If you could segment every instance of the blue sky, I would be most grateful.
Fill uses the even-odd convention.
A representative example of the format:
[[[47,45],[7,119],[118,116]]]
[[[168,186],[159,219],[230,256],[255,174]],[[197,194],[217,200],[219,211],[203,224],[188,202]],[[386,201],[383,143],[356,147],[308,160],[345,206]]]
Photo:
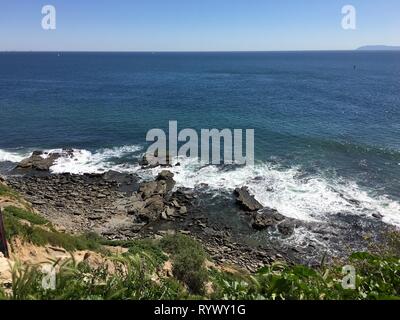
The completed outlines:
[[[318,50],[345,50],[368,44],[400,45],[400,0],[202,0],[35,0],[0,0],[0,50],[109,51],[195,51]],[[54,5],[57,11],[57,30],[46,31],[41,28],[41,7],[47,4]],[[357,30],[342,30],[341,25],[341,8],[349,3],[357,9]]]

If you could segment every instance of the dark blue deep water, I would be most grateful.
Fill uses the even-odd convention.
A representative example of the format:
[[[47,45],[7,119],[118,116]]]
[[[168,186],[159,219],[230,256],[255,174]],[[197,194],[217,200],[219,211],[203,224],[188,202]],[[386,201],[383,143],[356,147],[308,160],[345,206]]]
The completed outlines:
[[[280,194],[266,195],[254,185],[254,192],[259,191],[259,198],[291,214],[295,211],[306,212],[315,203],[327,204],[330,211],[341,204],[326,192],[336,188],[365,203],[365,208],[376,208],[393,220],[399,207],[400,185],[400,52],[356,52],[241,53],[0,53],[0,161],[17,160],[18,156],[35,149],[72,148],[88,150],[95,159],[86,159],[87,164],[99,165],[100,160],[118,164],[131,161],[130,153],[117,148],[144,145],[146,132],[152,128],[167,128],[169,120],[178,120],[178,128],[255,128],[256,159],[269,167],[253,173],[268,176],[264,186],[271,184]],[[237,175],[223,176],[219,182],[230,179],[233,185],[251,181],[249,174],[241,172]],[[190,174],[182,175],[182,183],[195,184],[200,181]],[[291,200],[295,207],[286,209],[285,201]],[[318,197],[313,199],[314,188],[318,188]],[[288,198],[282,195],[285,191],[294,195]],[[241,173],[244,180],[234,181]]]

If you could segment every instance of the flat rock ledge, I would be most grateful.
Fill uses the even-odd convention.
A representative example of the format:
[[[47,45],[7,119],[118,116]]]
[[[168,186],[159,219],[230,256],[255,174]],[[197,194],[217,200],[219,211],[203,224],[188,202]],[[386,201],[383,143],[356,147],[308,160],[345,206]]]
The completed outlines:
[[[234,190],[234,194],[236,197],[236,202],[247,214],[251,216],[251,225],[254,229],[259,231],[267,229],[273,230],[277,230],[281,234],[285,236],[290,236],[293,234],[296,227],[296,222],[292,219],[287,218],[281,214],[275,209],[264,207],[256,200],[247,187],[243,187],[241,188],[237,188]]]
[[[16,166],[15,170],[30,170],[45,171],[49,171],[56,161],[58,159],[63,156],[73,157],[73,149],[64,149],[59,152],[55,152],[33,151],[31,156],[23,160]]]

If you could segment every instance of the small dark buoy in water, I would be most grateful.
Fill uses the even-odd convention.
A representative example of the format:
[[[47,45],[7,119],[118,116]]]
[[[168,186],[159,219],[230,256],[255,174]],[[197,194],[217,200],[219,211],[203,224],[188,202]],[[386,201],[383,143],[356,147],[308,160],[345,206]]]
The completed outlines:
[[[353,65],[353,69],[356,70],[356,65]]]

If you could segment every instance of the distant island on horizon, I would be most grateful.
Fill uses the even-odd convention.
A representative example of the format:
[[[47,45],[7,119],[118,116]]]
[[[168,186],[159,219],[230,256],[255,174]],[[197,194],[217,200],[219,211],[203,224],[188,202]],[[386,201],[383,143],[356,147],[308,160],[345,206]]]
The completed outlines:
[[[400,51],[400,46],[396,46],[378,45],[367,45],[358,48],[355,50],[364,51]]]

